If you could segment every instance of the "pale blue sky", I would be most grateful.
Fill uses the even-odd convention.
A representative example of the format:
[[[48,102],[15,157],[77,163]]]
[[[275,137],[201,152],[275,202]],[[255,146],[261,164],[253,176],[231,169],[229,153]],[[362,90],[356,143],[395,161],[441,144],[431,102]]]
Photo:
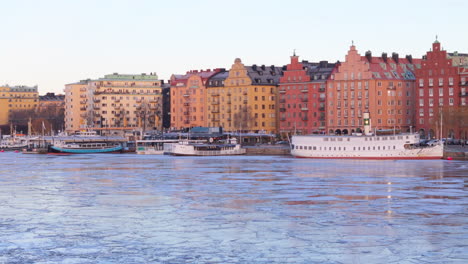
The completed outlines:
[[[333,1],[283,0],[256,1],[250,0],[221,1],[215,0],[164,0],[0,0],[1,15],[0,40],[0,85],[39,85],[40,95],[49,92],[63,93],[64,84],[90,78],[98,78],[110,73],[143,73],[156,72],[161,79],[167,80],[172,73],[184,73],[188,70],[220,67],[229,69],[237,56],[246,64],[286,65],[294,48],[301,59],[312,61],[327,60],[332,61],[343,60],[352,40],[361,54],[370,49],[375,54],[398,52],[402,56],[409,54],[419,58],[430,48],[436,34],[446,50],[468,53],[467,19],[468,1],[460,0],[405,0],[384,1],[358,0],[354,1],[338,0]]]

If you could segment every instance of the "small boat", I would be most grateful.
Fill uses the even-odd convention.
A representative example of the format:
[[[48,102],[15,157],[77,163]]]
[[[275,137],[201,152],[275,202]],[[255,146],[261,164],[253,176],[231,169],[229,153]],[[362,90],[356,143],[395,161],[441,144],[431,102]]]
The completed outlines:
[[[136,152],[137,154],[146,155],[160,155],[164,154],[164,144],[167,143],[177,143],[178,141],[179,140],[165,139],[150,139],[146,140],[137,140],[136,143]]]
[[[101,142],[76,142],[72,143],[72,142],[59,141],[53,144],[55,145],[50,146],[50,152],[55,153],[66,153],[79,154],[100,153],[120,153],[123,149],[121,143]]]
[[[167,143],[164,145],[165,153],[168,154],[178,156],[219,156],[240,155],[244,155],[247,151],[239,145],[241,144],[237,144],[237,140],[234,138],[228,139],[228,143],[201,143],[185,141],[181,141],[177,143]]]
[[[28,146],[28,139],[25,137],[10,137],[0,140],[0,150],[7,151],[12,151],[21,150],[26,147]]]
[[[101,153],[122,153],[124,149],[123,144],[126,140],[124,138],[116,137],[109,137],[101,136],[97,135],[95,131],[84,131],[76,135],[64,137],[54,138],[52,143],[49,148],[49,153],[61,153],[78,154]]]

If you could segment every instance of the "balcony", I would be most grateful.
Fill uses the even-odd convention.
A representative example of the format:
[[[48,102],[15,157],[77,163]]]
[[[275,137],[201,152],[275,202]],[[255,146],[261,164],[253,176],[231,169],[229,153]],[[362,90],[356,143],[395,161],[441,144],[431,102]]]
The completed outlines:
[[[300,91],[303,93],[307,93],[308,91],[308,89],[304,89]]]
[[[86,111],[86,107],[81,107],[80,110],[82,111]]]
[[[279,111],[282,112],[286,112],[286,108],[279,108]]]
[[[219,109],[214,109],[210,111],[212,112],[210,113],[219,113]]]
[[[85,118],[87,117],[87,114],[86,113],[82,113],[81,115],[80,113],[80,117]]]
[[[218,93],[212,93],[211,96],[215,97],[221,95]]]
[[[81,94],[80,97],[81,98],[85,98],[88,97],[84,94]]]
[[[245,91],[241,94],[245,95],[249,94]]]
[[[325,92],[325,88],[319,88],[319,90],[317,91],[321,92]],[[352,90],[353,90],[353,89],[352,88]]]
[[[187,93],[182,95],[184,96],[182,97],[189,97],[191,95]]]
[[[308,98],[302,98],[301,101],[304,102],[308,102]]]
[[[219,105],[219,101],[212,101],[211,104],[214,105]]]
[[[346,97],[343,97],[343,100],[347,100],[348,99],[347,95]]]
[[[460,96],[463,97],[468,96],[468,92],[463,92],[465,93],[461,92],[460,91]]]
[[[387,87],[387,90],[396,90],[396,86],[390,85]]]
[[[325,100],[325,98],[321,97],[319,99],[320,102],[324,102]]]
[[[325,117],[324,116],[320,116],[319,119],[321,121],[325,121]],[[347,117],[346,115],[345,117]]]
[[[279,103],[285,103],[286,101],[286,99],[279,99]]]
[[[302,117],[302,121],[308,121],[308,117]]]
[[[281,121],[286,121],[286,118],[285,117],[281,117],[280,120]]]
[[[228,91],[227,96],[231,96],[231,93],[229,92]]]
[[[185,102],[184,104],[183,102],[183,106],[190,106],[190,103],[189,102]]]
[[[220,121],[219,118],[212,118],[211,121],[214,122],[219,122]]]
[[[228,99],[227,104],[231,104],[231,100],[229,100]]]
[[[281,95],[282,94],[286,93],[286,90],[280,90],[278,91]]]
[[[319,107],[319,111],[325,111],[325,107]]]
[[[231,113],[231,109],[227,109],[227,113]]]
[[[184,124],[190,124],[190,121],[186,120],[185,119]]]
[[[96,103],[100,103],[102,101],[99,99],[94,99],[93,101]]]
[[[189,112],[183,112],[183,115],[189,115]]]
[[[243,103],[246,104],[247,104],[247,100],[243,100]]]
[[[307,107],[303,107],[302,106],[301,111],[308,111],[308,108]]]
[[[98,105],[97,105],[93,107],[95,110],[100,110],[100,106]]]
[[[468,86],[468,81],[464,82],[460,82],[460,84],[458,85],[463,86]]]
[[[87,101],[84,100],[80,101],[80,104],[86,104],[86,102]]]

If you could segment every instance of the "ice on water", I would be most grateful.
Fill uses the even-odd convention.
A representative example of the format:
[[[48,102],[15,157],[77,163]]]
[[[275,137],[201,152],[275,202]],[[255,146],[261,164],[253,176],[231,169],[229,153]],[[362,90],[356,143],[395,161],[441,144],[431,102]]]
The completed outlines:
[[[86,155],[68,156],[24,155],[16,153],[0,153],[0,263],[468,263],[468,218],[466,186],[468,171],[465,161],[373,161],[309,160],[275,156],[207,157],[140,156],[136,155]]]

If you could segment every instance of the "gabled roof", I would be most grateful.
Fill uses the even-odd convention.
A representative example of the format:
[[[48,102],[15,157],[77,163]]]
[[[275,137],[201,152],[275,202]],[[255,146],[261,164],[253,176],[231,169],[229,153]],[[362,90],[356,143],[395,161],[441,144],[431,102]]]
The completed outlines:
[[[415,80],[415,70],[420,67],[421,63],[421,59],[412,59],[411,57],[403,58],[399,58],[396,56],[388,57],[384,56],[380,57],[371,57],[361,56],[361,61],[369,62],[369,69],[372,74],[372,79],[385,79],[392,80],[390,79],[401,80]]]
[[[224,71],[225,70],[221,68],[216,68],[218,69],[210,70],[211,69],[197,71],[199,70],[193,70],[189,71],[184,75],[176,74],[172,75],[171,82],[171,86],[186,86],[188,79],[193,76],[199,76],[204,82],[212,76],[220,72]]]

